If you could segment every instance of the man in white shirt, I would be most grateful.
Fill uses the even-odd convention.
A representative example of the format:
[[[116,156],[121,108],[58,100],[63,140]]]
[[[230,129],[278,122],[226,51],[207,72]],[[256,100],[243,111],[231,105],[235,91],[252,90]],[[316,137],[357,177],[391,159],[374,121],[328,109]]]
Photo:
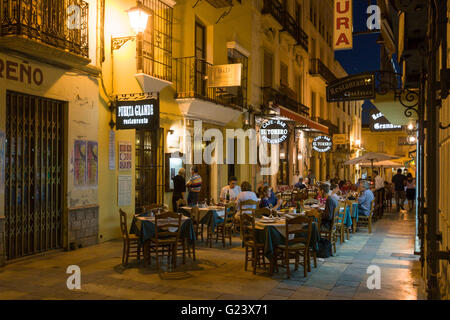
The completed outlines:
[[[383,214],[384,185],[384,180],[378,173],[378,171],[374,171],[375,178],[374,179],[375,194],[376,204],[376,208],[375,213],[377,217],[381,218]]]
[[[240,186],[237,185],[237,178],[233,176],[229,178],[229,185],[223,187],[220,194],[220,199],[222,203],[226,200],[234,201],[237,197],[241,190]],[[227,199],[227,196],[229,192],[229,199]]]

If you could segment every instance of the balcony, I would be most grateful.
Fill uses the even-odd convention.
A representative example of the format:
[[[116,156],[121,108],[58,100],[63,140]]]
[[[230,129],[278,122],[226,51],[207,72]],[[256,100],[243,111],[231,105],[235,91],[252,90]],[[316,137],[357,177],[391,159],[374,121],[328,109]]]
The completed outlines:
[[[327,83],[331,83],[337,79],[333,72],[319,59],[311,59],[310,62],[310,69],[309,71],[311,75],[318,75],[324,79]]]
[[[326,120],[320,117],[314,117],[314,120],[323,125],[328,127],[330,136],[331,135],[340,133],[339,132],[339,128],[335,125],[329,120]]]
[[[272,15],[275,20],[282,26],[281,32],[286,31],[295,39],[297,45],[301,45],[308,52],[308,36],[302,29],[295,19],[286,11],[281,3],[277,0],[264,0],[264,4],[261,14],[268,14]]]
[[[90,63],[88,41],[88,3],[81,0],[63,0],[59,1],[39,0],[2,0],[0,4],[0,45],[29,56],[36,57],[50,63],[55,62],[67,66],[84,66]]]
[[[280,92],[270,87],[262,87],[263,97],[263,102],[264,106],[268,106],[270,102],[276,105],[282,106],[303,116],[309,117],[309,108],[306,106],[298,102],[294,99],[290,97],[286,94]]]
[[[188,117],[225,124],[233,120],[242,113],[243,109],[247,104],[244,100],[241,87],[224,87],[220,88],[212,87],[208,87],[208,70],[212,65],[204,60],[194,57],[174,58],[176,77],[176,89],[175,98],[179,104],[181,112]]]

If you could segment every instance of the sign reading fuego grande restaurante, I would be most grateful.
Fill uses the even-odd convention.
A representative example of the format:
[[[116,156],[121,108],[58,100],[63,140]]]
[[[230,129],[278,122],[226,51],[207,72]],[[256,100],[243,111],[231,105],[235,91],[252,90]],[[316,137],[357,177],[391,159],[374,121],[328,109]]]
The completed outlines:
[[[327,102],[353,101],[371,99],[375,99],[375,77],[373,73],[364,73],[366,74],[353,75],[337,80],[333,82],[327,86]]]
[[[288,127],[286,122],[279,120],[267,120],[261,125],[260,134],[262,140],[270,144],[278,144],[283,142],[287,139],[288,135]]]
[[[159,103],[158,99],[144,99],[146,100],[128,101],[117,101],[116,116],[116,129],[155,129],[159,128]]]
[[[353,48],[353,17],[352,15],[353,11],[352,0],[334,0],[334,21],[333,44],[334,50],[348,50]]]

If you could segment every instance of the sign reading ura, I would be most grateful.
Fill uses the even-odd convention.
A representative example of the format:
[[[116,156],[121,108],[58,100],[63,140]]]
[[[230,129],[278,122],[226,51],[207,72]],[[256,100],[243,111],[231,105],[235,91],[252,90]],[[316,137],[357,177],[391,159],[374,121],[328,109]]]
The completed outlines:
[[[331,150],[333,144],[331,138],[327,136],[316,136],[318,137],[314,138],[312,145],[314,150],[315,150],[318,152],[327,152]]]
[[[147,100],[129,101],[118,101],[116,111],[116,125],[117,129],[146,129],[150,130],[159,128],[159,101],[156,99],[145,99]]]
[[[287,139],[288,135],[288,127],[286,122],[279,120],[266,120],[261,126],[260,132],[261,138],[264,142],[271,144],[278,144],[283,142]]]
[[[334,33],[333,38],[334,46],[334,50],[347,50],[353,48],[353,18],[352,14],[353,10],[352,5],[352,0],[334,0]]]
[[[333,82],[327,86],[327,102],[353,101],[371,99],[375,99],[375,77],[373,73],[364,73],[366,74],[353,75],[337,80]]]

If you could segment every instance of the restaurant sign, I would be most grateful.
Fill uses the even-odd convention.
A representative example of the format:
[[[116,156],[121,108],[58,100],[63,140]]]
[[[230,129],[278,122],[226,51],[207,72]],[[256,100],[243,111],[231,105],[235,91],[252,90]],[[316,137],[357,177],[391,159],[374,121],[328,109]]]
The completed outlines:
[[[272,144],[278,144],[284,142],[288,137],[288,126],[286,122],[279,120],[267,120],[261,125],[260,134],[262,140],[267,143]]]
[[[232,64],[218,65],[210,66],[208,70],[208,87],[228,87],[241,86],[241,81],[242,63]]]
[[[354,101],[370,99],[375,99],[375,77],[373,73],[365,73],[363,74],[353,75],[337,80],[333,82],[327,86],[327,102]]]
[[[343,145],[347,143],[347,135],[345,134],[334,134],[333,137],[333,143],[336,145]]]
[[[334,21],[333,44],[334,50],[348,50],[353,48],[353,11],[352,0],[334,0]]]
[[[118,130],[123,129],[146,129],[150,130],[159,128],[159,100],[152,98],[154,99],[149,99],[133,101],[117,101],[116,114],[116,127]]]
[[[331,150],[333,143],[331,138],[327,136],[316,136],[318,137],[314,138],[312,145],[314,150],[315,150],[318,152],[327,152]]]
[[[370,130],[374,132],[387,131],[402,131],[403,129],[402,125],[396,125],[389,122],[382,113],[375,109],[373,109],[370,113]]]

